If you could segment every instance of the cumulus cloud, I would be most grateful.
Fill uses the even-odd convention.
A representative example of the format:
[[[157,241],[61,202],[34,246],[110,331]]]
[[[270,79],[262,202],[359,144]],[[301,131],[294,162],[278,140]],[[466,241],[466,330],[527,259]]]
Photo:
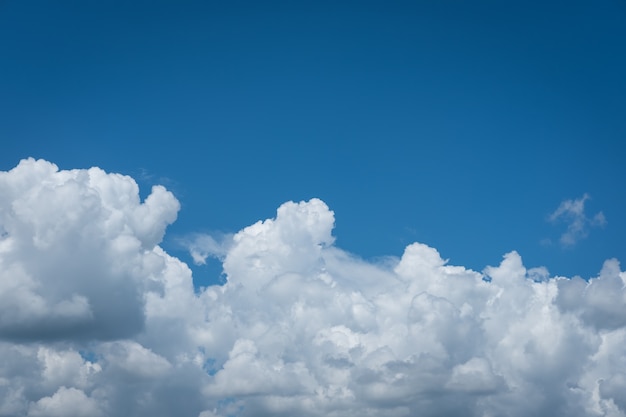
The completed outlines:
[[[160,186],[156,186],[144,202],[140,202],[137,184],[129,177],[106,173],[99,169],[60,171],[51,163],[29,159],[23,161],[11,171],[0,173],[0,223],[5,232],[0,242],[0,338],[16,340],[62,339],[66,337],[109,339],[131,336],[141,330],[144,324],[144,292],[158,290],[159,284],[157,277],[163,267],[156,246],[163,237],[166,226],[176,219],[179,204],[172,194]]]
[[[84,392],[75,388],[67,388],[62,386],[57,392],[50,397],[43,397],[36,402],[31,404],[27,415],[30,417],[89,417],[102,415],[95,400],[86,396]]]
[[[573,200],[565,200],[559,206],[549,217],[550,222],[563,222],[567,224],[567,229],[561,236],[559,240],[562,246],[571,246],[575,244],[579,241],[587,237],[591,228],[606,225],[606,219],[603,213],[599,212],[589,218],[585,212],[585,202],[590,199],[589,194],[584,194],[581,198]]]
[[[626,416],[626,315],[626,277],[617,260],[608,259],[597,277],[588,280],[551,276],[545,267],[526,268],[518,252],[506,253],[499,265],[476,271],[448,264],[435,249],[419,242],[409,245],[401,256],[381,264],[365,261],[333,245],[334,213],[319,199],[280,205],[274,218],[260,221],[228,237],[228,244],[197,244],[199,260],[218,253],[227,279],[224,284],[195,289],[190,268],[158,246],[168,224],[175,220],[179,203],[165,188],[155,187],[143,203],[133,179],[97,169],[64,171],[45,161],[25,160],[12,170],[0,175],[0,316],[0,416],[157,416],[184,415],[204,417],[249,416],[515,416],[538,415],[569,416]]]

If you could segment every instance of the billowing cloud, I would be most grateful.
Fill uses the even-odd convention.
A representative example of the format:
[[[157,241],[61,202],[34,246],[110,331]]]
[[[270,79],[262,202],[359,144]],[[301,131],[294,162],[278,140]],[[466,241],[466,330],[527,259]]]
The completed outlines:
[[[565,200],[559,206],[549,217],[550,222],[563,222],[567,224],[567,229],[561,236],[559,240],[562,246],[571,246],[588,236],[590,228],[606,225],[606,218],[602,212],[598,212],[593,217],[588,217],[585,212],[585,202],[590,198],[588,194],[584,194],[581,198],[573,200]]]
[[[159,186],[155,187],[145,201],[140,203],[137,184],[129,177],[106,173],[99,169],[60,171],[51,163],[30,159],[23,161],[11,171],[0,173],[0,220],[4,234],[0,243],[0,338],[16,340],[36,340],[72,338],[76,337],[106,339],[131,336],[142,330],[144,323],[144,292],[158,290],[161,285],[157,277],[163,268],[161,256],[156,247],[164,235],[165,227],[176,219],[179,204],[172,194]]]
[[[399,258],[388,258],[382,263],[367,262],[334,246],[334,214],[320,199],[282,204],[274,218],[255,223],[225,240],[196,238],[199,259],[218,254],[224,266],[225,284],[194,289],[191,269],[158,246],[167,225],[175,220],[179,204],[163,187],[154,187],[148,198],[140,202],[137,184],[130,178],[97,169],[64,171],[45,161],[25,160],[12,170],[0,173],[0,370],[0,416],[157,416],[184,415],[204,417],[249,416],[527,416],[626,416],[626,277],[617,260],[608,259],[598,277],[588,280],[551,276],[545,267],[526,268],[517,252],[506,253],[499,265],[486,267],[482,272],[448,264],[435,249],[419,242],[409,245]]]

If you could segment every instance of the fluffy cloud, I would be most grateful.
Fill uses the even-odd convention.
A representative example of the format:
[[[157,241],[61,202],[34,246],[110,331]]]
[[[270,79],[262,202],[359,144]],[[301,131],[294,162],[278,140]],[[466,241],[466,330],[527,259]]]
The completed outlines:
[[[55,394],[50,397],[44,397],[35,402],[30,405],[28,415],[30,417],[89,417],[102,415],[95,400],[86,396],[84,392],[75,388],[71,388],[61,387]]]
[[[154,246],[162,239],[167,225],[175,220],[179,206],[174,196],[162,187],[155,187],[144,202],[140,204],[137,184],[129,177],[105,173],[99,169],[60,171],[52,163],[30,159],[23,161],[10,172],[0,173],[0,220],[4,234],[0,244],[0,338],[17,340],[35,340],[73,338],[77,337],[107,339],[130,336],[142,330],[144,322],[144,292],[156,289],[159,284],[156,278],[162,267]]]
[[[0,173],[0,382],[0,416],[166,416],[174,414],[207,417],[285,415],[320,416],[515,416],[538,415],[571,416],[626,416],[626,315],[626,276],[616,260],[608,260],[598,276],[588,281],[551,276],[544,267],[527,269],[516,251],[506,254],[500,264],[479,272],[448,264],[435,249],[420,243],[409,245],[401,256],[378,263],[366,262],[333,245],[334,214],[322,201],[288,202],[279,208],[275,217],[252,225],[231,236],[212,239],[198,235],[193,239],[198,263],[211,254],[222,259],[226,284],[194,289],[191,269],[158,246],[167,225],[175,220],[179,205],[171,193],[157,186],[142,203],[136,183],[130,178],[97,169],[64,171],[45,161],[24,160],[13,170]]]

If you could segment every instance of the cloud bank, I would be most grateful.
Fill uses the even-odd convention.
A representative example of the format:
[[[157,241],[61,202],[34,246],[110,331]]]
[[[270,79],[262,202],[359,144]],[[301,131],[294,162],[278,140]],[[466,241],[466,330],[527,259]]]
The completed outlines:
[[[615,259],[607,260],[598,276],[586,282],[580,278],[550,277],[545,268],[526,269],[518,252],[505,254],[500,264],[479,272],[448,264],[435,249],[420,243],[409,245],[401,256],[381,263],[366,262],[334,246],[334,214],[323,201],[289,202],[279,207],[275,218],[257,222],[215,246],[216,239],[195,239],[197,260],[219,251],[227,283],[195,289],[190,268],[158,246],[168,225],[175,221],[180,204],[170,192],[159,186],[142,202],[134,179],[98,169],[62,171],[47,161],[28,159],[0,177],[0,416],[307,416],[626,416],[626,276]]]

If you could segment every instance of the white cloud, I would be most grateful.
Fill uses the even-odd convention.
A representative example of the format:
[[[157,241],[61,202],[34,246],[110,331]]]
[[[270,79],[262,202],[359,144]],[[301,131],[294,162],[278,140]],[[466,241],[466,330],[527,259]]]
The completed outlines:
[[[37,357],[42,367],[41,377],[43,385],[47,387],[57,387],[61,386],[82,388],[86,388],[90,386],[94,375],[102,370],[99,364],[90,362],[84,360],[79,353],[73,350],[57,350],[44,346],[40,346],[37,353]]]
[[[29,407],[28,417],[91,417],[103,415],[102,414],[95,399],[87,397],[83,391],[75,388],[67,388],[63,386],[55,393],[49,397],[43,397]]]
[[[580,199],[563,201],[555,211],[549,217],[549,221],[554,222],[560,221],[567,223],[567,230],[561,236],[559,240],[563,246],[572,246],[589,235],[589,228],[603,226],[606,224],[606,218],[602,212],[598,212],[592,217],[587,217],[585,210],[585,202],[590,198],[588,194],[584,194]]]
[[[60,171],[51,163],[29,159],[23,161],[10,172],[0,173],[0,223],[6,232],[0,244],[0,338],[19,340],[36,340],[72,337],[107,339],[130,336],[140,331],[144,323],[144,291],[157,290],[161,264],[155,246],[161,239],[167,225],[175,220],[179,204],[172,194],[161,187],[155,187],[143,203],[139,201],[137,184],[129,177],[105,173],[99,169]]]
[[[588,281],[551,277],[545,267],[526,268],[518,252],[507,253],[500,264],[479,272],[448,264],[435,249],[417,242],[407,247],[401,257],[379,264],[362,260],[333,245],[334,214],[321,200],[283,204],[275,217],[249,226],[213,248],[197,242],[198,258],[219,254],[227,283],[195,290],[190,269],[157,245],[176,215],[179,202],[160,186],[142,203],[134,180],[98,169],[62,171],[46,161],[25,160],[12,171],[0,173],[0,321],[0,416],[95,416],[106,415],[151,416],[186,415],[208,417],[243,416],[496,416],[626,416],[626,355],[623,348],[626,338],[626,276],[616,260],[608,260],[597,278]],[[570,202],[557,216],[584,212],[582,203]]]
[[[197,234],[182,240],[181,243],[188,250],[191,255],[193,260],[196,265],[205,265],[207,257],[213,257],[222,261],[227,253],[232,241],[232,235],[228,234],[217,234],[213,235],[205,234]]]
[[[107,366],[109,372],[118,372],[124,375],[125,378],[134,379],[151,379],[164,377],[171,368],[171,364],[163,357],[135,342],[129,341],[122,341],[103,344],[98,351],[103,354],[103,361]]]

